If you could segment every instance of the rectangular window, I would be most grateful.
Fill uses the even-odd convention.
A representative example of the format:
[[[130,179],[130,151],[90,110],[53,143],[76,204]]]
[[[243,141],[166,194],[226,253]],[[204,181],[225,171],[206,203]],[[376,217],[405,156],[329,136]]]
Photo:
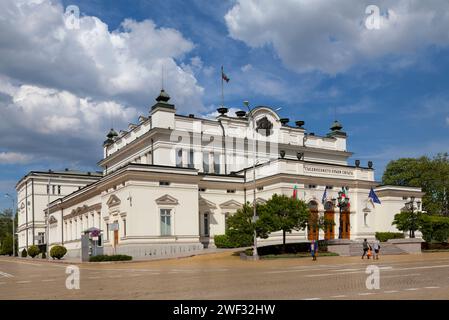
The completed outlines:
[[[161,186],[169,186],[170,184],[170,182],[166,181],[160,181],[159,184]]]
[[[106,223],[106,238],[108,242],[109,240],[109,223]]]
[[[237,191],[233,189],[229,189],[228,191],[227,189],[227,193],[234,193]]]
[[[47,185],[47,194],[50,194],[50,185]]]
[[[38,244],[40,245],[45,243],[45,233],[43,232],[39,232],[38,235]]]
[[[259,191],[263,191],[264,187],[257,187],[258,192]]]
[[[204,236],[209,236],[209,216],[206,212],[204,215],[204,221],[203,219],[204,227]]]
[[[161,225],[161,236],[170,236],[171,234],[171,209],[160,209]]]
[[[213,156],[214,172],[216,174],[220,174],[220,154],[218,153],[214,153]]]
[[[61,185],[58,185],[58,195],[61,195]]]
[[[54,185],[52,185],[52,193],[53,195],[56,194],[55,191],[56,186]]]
[[[199,188],[199,192],[204,192],[207,190],[204,188]]]
[[[176,152],[176,167],[183,167],[183,163],[182,158],[183,154],[182,149],[177,149]]]
[[[209,173],[209,153],[207,152],[203,152],[203,170],[205,173]]]
[[[194,151],[191,149],[189,152],[189,156],[188,167],[190,168],[194,168]]]
[[[124,233],[124,237],[126,237],[126,220],[123,220],[123,225]]]

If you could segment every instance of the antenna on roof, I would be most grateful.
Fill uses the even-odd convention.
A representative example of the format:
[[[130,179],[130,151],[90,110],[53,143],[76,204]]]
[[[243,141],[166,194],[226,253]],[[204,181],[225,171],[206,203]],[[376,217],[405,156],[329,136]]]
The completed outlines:
[[[164,90],[164,65],[162,62],[161,73],[161,90]]]

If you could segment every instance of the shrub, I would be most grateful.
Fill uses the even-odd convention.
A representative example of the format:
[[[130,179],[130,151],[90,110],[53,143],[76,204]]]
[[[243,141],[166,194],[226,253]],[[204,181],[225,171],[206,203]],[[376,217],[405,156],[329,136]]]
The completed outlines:
[[[235,248],[251,246],[253,242],[252,236],[244,234],[238,232],[234,232],[230,231],[227,235],[216,235],[214,238],[214,242],[217,248]]]
[[[21,253],[21,257],[26,258],[28,255],[27,250],[25,249],[23,249]]]
[[[28,255],[32,257],[33,258],[35,258],[38,254],[39,256],[40,251],[38,247],[35,245],[33,245],[29,247],[28,251]]]
[[[123,255],[117,254],[119,255],[103,255],[91,256],[89,260],[91,262],[95,262],[114,261],[128,261],[132,260],[132,257],[128,255]]]
[[[399,232],[376,232],[375,235],[376,239],[380,241],[381,242],[385,242],[390,239],[400,239],[404,238],[404,234]]]
[[[50,255],[54,260],[55,258],[59,260],[67,253],[67,249],[63,246],[61,246],[57,245],[57,246],[52,247],[50,251]]]

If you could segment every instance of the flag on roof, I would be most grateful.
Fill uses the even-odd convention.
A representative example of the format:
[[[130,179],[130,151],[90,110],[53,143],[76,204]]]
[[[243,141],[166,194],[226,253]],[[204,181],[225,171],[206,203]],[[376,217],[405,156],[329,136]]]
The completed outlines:
[[[222,65],[221,71],[222,75],[222,79],[227,82],[231,81],[230,80],[230,78],[225,74],[223,70],[223,66]]]
[[[293,191],[293,196],[291,196],[295,199],[297,199],[297,187],[295,184]]]

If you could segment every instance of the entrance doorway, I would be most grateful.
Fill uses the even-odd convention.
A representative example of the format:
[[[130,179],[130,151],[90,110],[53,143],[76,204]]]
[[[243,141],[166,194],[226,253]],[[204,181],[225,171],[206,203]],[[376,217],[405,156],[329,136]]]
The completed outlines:
[[[341,214],[340,222],[341,224],[340,229],[341,227],[341,238],[344,239],[350,239],[350,212],[348,211],[343,211]]]
[[[327,201],[324,206],[325,212],[324,217],[326,221],[330,221],[334,222],[335,220],[335,214],[333,202]],[[335,238],[335,228],[334,224],[330,224],[326,226],[325,235],[325,240],[330,240]]]
[[[318,240],[319,231],[317,226],[318,222],[318,203],[314,201],[310,201],[308,206],[309,206],[310,215],[308,223],[308,240]]]

